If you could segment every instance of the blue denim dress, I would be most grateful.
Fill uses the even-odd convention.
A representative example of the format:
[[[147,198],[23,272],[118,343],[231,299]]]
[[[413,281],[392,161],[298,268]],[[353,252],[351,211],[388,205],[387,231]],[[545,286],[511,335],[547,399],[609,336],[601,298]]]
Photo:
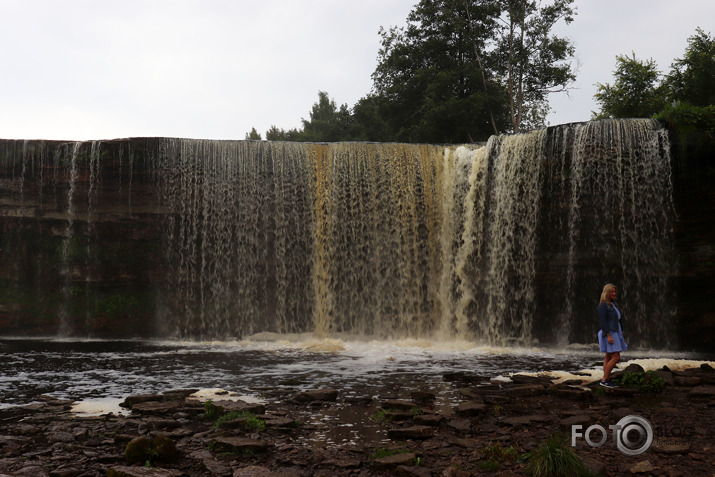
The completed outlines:
[[[610,333],[614,342],[609,345],[607,335],[603,334],[603,330],[599,330],[598,335],[599,346],[601,352],[608,353],[627,351],[628,347],[624,339],[622,329],[620,323],[621,313],[616,306],[614,302],[612,305],[618,316],[618,331]]]

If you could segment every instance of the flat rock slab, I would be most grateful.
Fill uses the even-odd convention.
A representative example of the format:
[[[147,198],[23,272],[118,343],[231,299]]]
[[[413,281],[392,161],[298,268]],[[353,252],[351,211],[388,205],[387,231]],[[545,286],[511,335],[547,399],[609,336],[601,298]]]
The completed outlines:
[[[184,473],[180,471],[168,469],[152,468],[137,466],[115,466],[107,470],[107,477],[180,477],[184,475]]]
[[[687,397],[690,398],[715,398],[715,387],[709,386],[704,386],[700,387],[697,387],[688,392]]]
[[[395,439],[412,439],[416,440],[427,439],[433,436],[435,431],[433,426],[413,426],[412,427],[392,429],[388,430],[388,437]]]
[[[212,401],[212,403],[215,407],[220,409],[223,413],[234,412],[249,412],[255,414],[265,414],[265,405],[258,403],[249,403],[239,400],[234,401],[230,400],[222,400],[220,401]]]
[[[478,415],[482,413],[487,409],[487,405],[482,402],[473,400],[474,401],[470,401],[461,403],[457,406],[455,410],[458,415],[465,416],[473,416]]]
[[[413,409],[419,407],[415,403],[405,400],[398,400],[394,399],[392,400],[387,400],[382,403],[381,407],[386,410],[409,411]]]
[[[141,403],[154,401],[159,402],[164,400],[163,394],[141,394],[139,395],[131,395],[125,398],[123,402],[119,404],[122,407],[130,409],[136,404]]]
[[[652,449],[656,452],[667,454],[685,454],[690,452],[691,447],[689,443],[683,443],[681,444],[666,444],[662,445],[654,444]]]
[[[596,421],[588,415],[576,415],[561,420],[559,424],[561,428],[570,429],[574,425],[578,425],[587,426],[592,424]]]
[[[438,414],[421,414],[423,415],[418,415],[414,417],[414,422],[420,425],[435,426],[439,426],[440,423],[444,421],[444,417]]]
[[[300,477],[299,475],[293,472],[287,471],[273,471],[265,467],[255,465],[237,469],[233,472],[232,477]]]
[[[504,419],[502,422],[514,427],[519,426],[528,425],[534,422],[547,422],[550,420],[549,416],[541,415],[528,415],[526,416],[521,416],[510,418]]]
[[[525,384],[527,385],[511,386],[505,387],[500,391],[510,396],[516,396],[520,397],[535,396],[545,394],[548,389],[542,385],[538,384]]]
[[[219,437],[214,440],[215,448],[221,451],[229,452],[233,451],[241,453],[246,451],[257,452],[265,452],[272,446],[266,441],[235,437]]]
[[[319,390],[313,390],[307,391],[300,393],[293,398],[294,401],[301,403],[316,402],[325,402],[336,401],[338,395],[338,391],[334,389],[321,389]]]
[[[416,456],[414,453],[401,453],[377,459],[375,459],[372,464],[372,467],[379,470],[386,470],[391,469],[398,466],[405,465],[409,465],[414,463]]]
[[[592,390],[588,387],[576,385],[566,385],[562,384],[551,387],[549,390],[552,394],[560,398],[578,401],[584,401],[591,400],[594,398]]]
[[[149,401],[135,404],[131,407],[132,412],[137,412],[143,414],[157,414],[161,415],[168,414],[172,414],[178,411],[184,404],[178,401],[166,402]]]

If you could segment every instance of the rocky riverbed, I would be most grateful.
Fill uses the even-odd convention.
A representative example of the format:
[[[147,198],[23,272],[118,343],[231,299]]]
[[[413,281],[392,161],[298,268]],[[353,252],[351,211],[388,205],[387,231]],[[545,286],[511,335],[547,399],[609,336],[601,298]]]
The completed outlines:
[[[562,441],[564,448],[573,449],[592,475],[715,476],[715,370],[707,364],[680,372],[666,368],[647,374],[635,363],[618,373],[628,386],[606,390],[588,378],[558,382],[546,376],[513,375],[509,381],[464,373],[444,374],[442,390],[423,389],[417,381],[412,388],[385,389],[379,396],[345,394],[339,389],[307,389],[298,383],[262,389],[260,402],[247,402],[227,391],[208,400],[197,396],[197,389],[175,390],[160,394],[128,396],[122,405],[126,412],[115,412],[86,417],[73,412],[74,402],[39,395],[34,403],[0,410],[0,476],[65,477],[116,476],[174,477],[183,476],[257,477],[352,476],[530,476],[530,465],[547,441]],[[639,455],[628,455],[613,441],[613,426],[628,416],[639,416],[649,422],[653,442]],[[572,446],[574,425],[594,443],[608,437],[602,445],[593,448],[582,435],[577,435]],[[657,391],[657,381],[666,383],[664,389]]]

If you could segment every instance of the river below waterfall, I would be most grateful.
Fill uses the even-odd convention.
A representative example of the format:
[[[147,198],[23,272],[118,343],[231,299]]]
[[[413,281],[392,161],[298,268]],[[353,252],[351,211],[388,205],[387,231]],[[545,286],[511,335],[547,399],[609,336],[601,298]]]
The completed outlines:
[[[450,397],[445,377],[464,375],[506,379],[511,373],[549,373],[565,377],[575,372],[598,375],[602,356],[595,347],[583,345],[563,349],[486,347],[467,342],[317,340],[305,336],[263,335],[257,339],[238,342],[197,342],[141,340],[108,340],[0,338],[0,408],[29,403],[42,394],[98,406],[97,412],[118,411],[117,404],[128,395],[163,392],[174,389],[194,388],[208,390],[222,389],[246,398],[261,399],[267,390],[281,388],[300,390],[328,387],[339,389],[345,398],[365,398],[408,395],[411,390],[436,391]],[[624,354],[623,365],[634,360],[646,368],[657,369],[666,364],[672,368],[714,359],[715,356],[682,352],[635,351]]]

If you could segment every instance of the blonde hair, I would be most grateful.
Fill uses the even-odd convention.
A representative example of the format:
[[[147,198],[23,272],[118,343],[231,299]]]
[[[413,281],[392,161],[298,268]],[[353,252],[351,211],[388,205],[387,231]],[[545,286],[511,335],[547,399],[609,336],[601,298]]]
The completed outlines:
[[[616,286],[610,283],[609,283],[604,286],[604,287],[600,297],[599,305],[604,302],[610,302],[608,299],[612,290],[616,289]]]

